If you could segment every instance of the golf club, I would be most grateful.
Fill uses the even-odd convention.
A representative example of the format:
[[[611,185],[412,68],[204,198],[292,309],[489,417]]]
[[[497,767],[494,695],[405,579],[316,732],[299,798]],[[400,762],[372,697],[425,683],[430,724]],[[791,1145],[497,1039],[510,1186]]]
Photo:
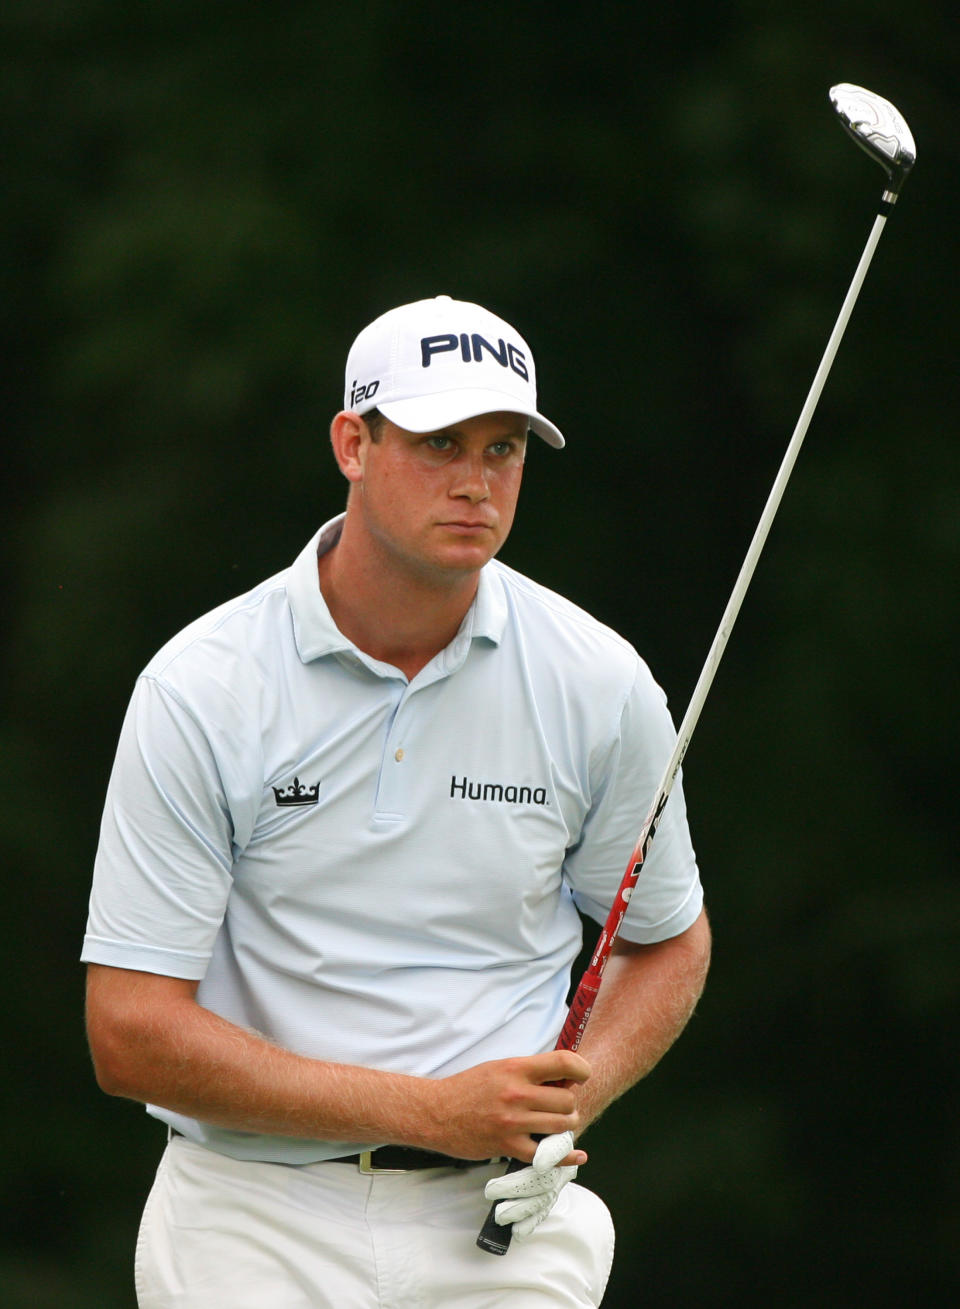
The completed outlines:
[[[909,127],[894,106],[879,96],[860,87],[845,83],[832,87],[828,95],[843,127],[866,153],[885,169],[888,179],[877,216],[810,389],[689,704],[659,788],[630,859],[613,906],[598,939],[598,943],[572,1001],[555,1048],[577,1051],[599,989],[605,966],[719,664],[857,298],[887,218],[916,159],[916,147]],[[477,1239],[477,1246],[490,1253],[504,1255],[510,1246],[511,1227],[496,1224],[494,1203]],[[506,1171],[515,1171],[528,1165],[513,1159]]]

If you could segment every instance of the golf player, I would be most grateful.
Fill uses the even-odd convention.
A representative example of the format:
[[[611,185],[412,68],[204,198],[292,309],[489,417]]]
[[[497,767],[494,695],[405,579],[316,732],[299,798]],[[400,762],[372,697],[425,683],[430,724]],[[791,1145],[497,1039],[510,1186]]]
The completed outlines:
[[[686,1024],[705,982],[710,939],[681,786],[676,785],[627,913],[579,1052],[554,1050],[585,916],[604,921],[676,735],[661,691],[631,645],[582,610],[496,560],[513,522],[529,433],[558,448],[565,439],[538,410],[533,354],[517,330],[480,306],[440,296],[390,310],[361,331],[348,355],[343,409],[331,421],[332,452],[348,486],[346,511],[324,525],[287,569],[187,626],[153,658],[137,681],[123,726],[104,808],[83,956],[88,965],[87,1026],[98,1081],[105,1092],[143,1102],[169,1131],[136,1246],[136,1283],[140,1309],[318,1309],[598,1306],[613,1258],[613,1226],[603,1201],[572,1179],[587,1157],[578,1137],[606,1106],[652,1069]],[[515,1239],[501,1258],[475,1245],[490,1202]],[[563,530],[559,515],[546,525],[559,546]],[[504,1176],[509,1157],[528,1165]]]

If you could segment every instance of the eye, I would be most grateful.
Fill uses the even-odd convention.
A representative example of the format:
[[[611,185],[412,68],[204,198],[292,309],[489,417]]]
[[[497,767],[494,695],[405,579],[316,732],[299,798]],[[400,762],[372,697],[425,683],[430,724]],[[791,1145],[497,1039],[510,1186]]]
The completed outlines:
[[[426,444],[431,448],[438,451],[446,451],[450,449],[452,445],[451,438],[444,434],[435,434],[427,437]]]
[[[493,458],[504,460],[515,458],[523,459],[524,441],[511,437],[491,443],[488,448],[488,452]]]

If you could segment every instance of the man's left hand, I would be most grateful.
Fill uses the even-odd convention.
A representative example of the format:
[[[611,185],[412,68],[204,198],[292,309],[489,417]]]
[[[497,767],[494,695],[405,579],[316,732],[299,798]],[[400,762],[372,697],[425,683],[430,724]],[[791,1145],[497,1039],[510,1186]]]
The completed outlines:
[[[573,1132],[565,1132],[547,1136],[540,1141],[531,1165],[487,1182],[484,1193],[487,1200],[502,1201],[496,1205],[495,1215],[498,1225],[513,1224],[513,1237],[521,1241],[530,1236],[550,1212],[564,1186],[577,1175],[577,1166],[557,1166],[573,1149]]]

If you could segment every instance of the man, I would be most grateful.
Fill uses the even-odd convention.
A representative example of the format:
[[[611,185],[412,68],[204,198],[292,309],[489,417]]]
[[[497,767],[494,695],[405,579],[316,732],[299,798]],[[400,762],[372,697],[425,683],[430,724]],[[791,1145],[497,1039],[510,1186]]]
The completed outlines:
[[[556,448],[564,438],[538,411],[533,356],[517,331],[481,307],[442,296],[391,310],[362,331],[348,355],[344,408],[331,422],[333,453],[349,485],[346,513],[324,526],[289,569],[187,627],[152,660],[138,681],[121,735],[105,808],[86,942],[89,1039],[102,1089],[144,1102],[171,1130],[137,1243],[137,1287],[141,1309],[212,1307],[598,1305],[609,1273],[614,1237],[606,1207],[571,1178],[587,1156],[573,1138],[655,1063],[683,1029],[704,984],[710,941],[680,786],[674,789],[579,1053],[553,1050],[580,936],[579,911],[603,921],[675,736],[661,693],[631,646],[576,607],[493,560],[513,524],[529,429]],[[498,1259],[474,1244],[491,1198],[519,1239]],[[502,1177],[509,1156],[532,1166]]]

